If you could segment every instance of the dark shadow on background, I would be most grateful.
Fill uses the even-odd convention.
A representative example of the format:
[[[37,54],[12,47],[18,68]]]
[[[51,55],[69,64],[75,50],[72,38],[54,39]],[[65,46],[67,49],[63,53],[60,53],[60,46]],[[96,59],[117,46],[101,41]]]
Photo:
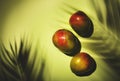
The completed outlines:
[[[11,53],[15,56],[13,58],[10,53],[6,48],[7,47],[5,47],[1,49],[0,50],[0,81],[37,81],[44,81],[43,75],[44,71],[46,65],[45,60],[41,60],[40,65],[41,63],[41,67],[37,78],[36,79],[37,80],[35,80],[35,76],[36,72],[35,73],[34,71],[32,75],[32,71],[35,65],[37,53],[36,51],[38,50],[35,50],[34,56],[31,62],[31,64],[30,62],[27,67],[27,64],[27,63],[31,49],[31,48],[30,47],[32,46],[24,47],[26,45],[21,39],[20,47],[18,55],[20,56],[16,57],[17,55],[17,46],[15,42],[15,49],[14,47],[13,49],[14,45],[12,45],[10,44],[11,49],[10,50],[14,53]],[[0,37],[5,35],[2,34],[2,32],[4,28],[5,22],[7,17],[11,11],[12,10],[19,5],[25,1],[23,0],[0,0]],[[15,61],[14,63],[14,59],[17,59],[18,63],[19,62],[21,63],[17,65],[20,65],[19,69],[20,68],[22,68],[23,71],[20,73],[24,75],[20,76],[19,75],[21,74],[17,73],[16,69],[13,69],[12,65],[11,67],[8,67],[8,65],[10,65],[9,61],[13,62],[11,63],[15,65],[14,67],[18,67],[16,66],[17,64]],[[1,58],[7,61],[7,63],[3,62],[3,60],[1,60]],[[5,45],[1,45],[1,40],[0,42],[0,48],[4,46]],[[2,49],[3,51],[4,49],[5,53],[1,52]],[[2,69],[4,69],[5,72],[4,73]],[[5,74],[6,71],[9,74]],[[11,60],[6,60],[6,59],[10,59]],[[29,47],[30,49],[28,49]],[[4,55],[6,56],[3,56]],[[6,58],[7,57],[9,58]],[[25,68],[27,69],[24,69]],[[48,75],[49,77],[49,74]]]
[[[115,74],[116,75],[120,75],[120,39],[119,41],[120,37],[120,1],[118,0],[104,0],[105,8],[106,6],[106,20],[104,20],[105,18],[102,17],[104,17],[99,7],[99,3],[97,3],[93,1],[93,5],[96,11],[97,15],[98,18],[100,23],[105,24],[104,21],[108,22],[107,23],[107,29],[108,29],[113,33],[107,32],[109,33],[106,33],[107,31],[104,32],[109,35],[105,36],[104,37],[104,33],[100,35],[102,36],[98,37],[100,36],[96,37],[95,36],[88,38],[91,40],[96,41],[94,42],[87,42],[83,43],[86,44],[87,48],[88,49],[93,51],[99,54],[99,56],[104,57],[100,60],[103,60],[108,66],[108,67],[112,69],[112,70]],[[111,81],[115,80],[116,81],[120,81],[120,78],[116,76],[117,77],[114,77],[110,75],[110,77],[113,77],[113,79],[109,81]],[[72,9],[70,10],[75,10],[75,8],[70,6],[66,4],[63,5],[67,5],[65,6]],[[62,8],[63,11],[70,14],[72,13],[69,13],[70,11],[64,8],[64,9]],[[113,34],[115,34],[118,39],[115,38]],[[110,73],[106,71],[108,74]]]
[[[120,30],[120,1],[118,0],[104,0],[106,5],[108,6],[106,6],[107,10],[106,8],[107,12],[107,23],[111,30],[112,31],[116,32],[116,34],[120,39],[120,32],[119,34]]]
[[[3,31],[6,18],[9,14],[9,13],[13,8],[17,6],[23,2],[23,0],[0,0],[0,35],[2,35],[2,31]]]
[[[109,34],[106,39],[105,37],[104,39],[104,35],[102,38],[102,36],[100,37],[101,41],[102,42],[96,43],[98,42],[90,43],[85,44],[89,46],[88,49],[90,48],[94,51],[99,53],[100,55],[101,56],[106,58],[101,60],[104,60],[107,65],[112,69],[112,71],[116,73],[116,75],[120,75],[120,39],[119,41],[120,37],[120,1],[118,0],[104,0],[104,2],[106,6],[107,13],[106,14],[107,28],[116,35],[118,39],[117,39],[113,37],[112,38],[112,34],[108,33]],[[98,7],[95,7],[96,9],[97,14],[98,18],[101,23],[104,23],[104,21],[101,13]],[[94,39],[94,36],[92,40],[99,41],[98,38],[95,37]],[[120,81],[120,78],[118,77],[113,80],[117,81]],[[93,5],[98,6],[96,3],[93,3]],[[111,81],[113,81],[112,79]]]

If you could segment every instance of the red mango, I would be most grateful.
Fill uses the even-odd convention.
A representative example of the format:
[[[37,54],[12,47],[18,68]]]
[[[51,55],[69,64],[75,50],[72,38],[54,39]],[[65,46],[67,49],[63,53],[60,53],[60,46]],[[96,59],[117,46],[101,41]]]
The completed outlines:
[[[82,37],[86,37],[86,38],[91,36],[93,34],[93,30],[94,30],[93,24],[91,20],[85,13],[81,11],[77,11],[76,13],[72,14],[72,16],[70,18],[69,22],[72,28],[76,33]]]
[[[88,54],[83,52],[76,54],[72,59],[70,63],[70,67],[73,73],[78,76],[87,76],[93,73],[96,69],[96,63],[94,59]]]
[[[61,51],[65,54],[69,56],[73,56],[78,53],[79,53],[81,48],[81,44],[77,37],[70,31],[65,29],[61,29],[57,31],[56,31],[54,35],[53,36],[52,40],[54,45]]]

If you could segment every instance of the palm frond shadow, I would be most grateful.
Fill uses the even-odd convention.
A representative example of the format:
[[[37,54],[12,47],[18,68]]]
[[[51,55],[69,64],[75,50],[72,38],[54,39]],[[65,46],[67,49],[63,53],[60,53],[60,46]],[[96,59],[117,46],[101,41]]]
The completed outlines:
[[[64,2],[61,8],[60,6],[60,9],[70,15],[74,12],[72,11],[78,11],[78,9],[74,7],[69,4],[65,3]],[[65,5],[65,6],[64,7],[64,5]]]
[[[106,19],[102,17],[105,17],[101,15],[104,15],[99,11],[99,7],[97,3],[97,5],[94,3],[96,10],[97,15],[99,20],[98,22],[102,24],[100,24],[102,28],[101,32],[102,31],[104,31],[104,32],[100,34],[97,31],[98,35],[93,36],[88,39],[85,40],[95,41],[93,42],[82,42],[86,49],[92,50],[93,52],[98,53],[97,55],[99,54],[100,57],[104,57],[102,59],[100,58],[102,60],[117,74],[115,75],[119,75],[120,73],[120,69],[119,71],[120,65],[120,44],[119,46],[120,42],[120,33],[118,32],[120,27],[118,27],[120,23],[116,21],[119,21],[119,10],[120,6],[119,5],[120,3],[116,1],[112,1],[115,3],[113,4],[119,4],[114,7],[115,6],[113,6],[111,1],[105,1],[105,4],[107,5],[111,5],[109,6],[105,6],[107,7],[107,25],[108,25],[107,30],[111,30],[110,31],[106,31],[106,27],[104,25],[104,21],[106,21],[106,20],[103,19]],[[61,9],[66,13],[72,14],[71,13],[70,11],[72,10],[77,11],[77,9],[69,5],[65,4],[63,4],[69,8],[71,8],[71,10],[66,8],[62,9],[64,8]],[[114,13],[110,13],[113,11],[109,10],[112,8],[109,8],[112,4],[113,10]],[[119,76],[118,78],[117,76],[116,80],[120,80]],[[112,18],[109,16],[113,15],[113,17]],[[117,11],[117,15],[116,17],[116,13]],[[114,28],[115,32],[113,30]],[[62,21],[61,23],[63,23]]]
[[[103,35],[99,38],[94,37],[89,39],[94,40],[94,42],[87,42],[83,43],[87,46],[86,48],[91,50],[95,52],[95,54],[96,52],[99,57],[100,55],[100,59],[104,61],[116,74],[117,75],[119,75],[120,73],[120,69],[119,71],[120,65],[119,64],[120,60],[120,56],[119,52],[120,52],[119,48],[120,48],[119,46],[120,40],[117,38],[116,37],[114,34],[115,33],[113,33],[106,31],[105,35]],[[119,77],[117,77],[118,79],[119,81]]]
[[[20,42],[20,44],[19,49],[15,40],[14,44],[13,46],[10,42],[9,44],[10,46],[10,50],[7,49],[4,44],[1,44],[0,47],[0,81],[44,81],[43,78],[43,73],[45,62],[43,61],[44,62],[40,62],[42,66],[38,75],[39,77],[39,79],[35,79],[35,76],[32,75],[35,75],[35,72],[32,72],[35,65],[37,53],[37,50],[35,50],[34,55],[34,57],[32,57],[32,60],[29,64],[28,62],[31,52],[31,48],[32,44],[28,44],[27,41],[26,42],[23,38]]]

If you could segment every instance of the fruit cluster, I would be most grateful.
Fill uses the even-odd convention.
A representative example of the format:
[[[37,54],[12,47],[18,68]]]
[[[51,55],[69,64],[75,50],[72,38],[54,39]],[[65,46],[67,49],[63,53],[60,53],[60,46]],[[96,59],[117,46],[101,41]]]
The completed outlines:
[[[81,50],[81,44],[78,38],[70,31],[66,29],[59,29],[59,30],[54,33],[56,34],[54,34],[52,39],[53,43],[60,51],[69,56],[70,56],[74,57],[71,59],[70,66],[71,70],[75,75],[80,76],[87,76],[91,74],[95,71],[96,67],[96,63],[94,59],[88,54],[84,52],[80,52]],[[85,13],[81,11],[78,11],[71,16],[69,21],[70,25],[75,32],[80,36],[86,38],[90,37],[92,35],[94,28],[93,29],[93,24],[91,20]]]

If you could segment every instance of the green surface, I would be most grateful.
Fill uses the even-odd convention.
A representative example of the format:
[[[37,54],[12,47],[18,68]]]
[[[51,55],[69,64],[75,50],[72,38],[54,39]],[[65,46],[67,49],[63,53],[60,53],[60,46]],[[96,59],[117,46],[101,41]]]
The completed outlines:
[[[2,6],[3,12],[1,15],[4,20],[1,24],[2,29],[1,34],[1,39],[9,49],[9,41],[12,41],[11,42],[15,39],[16,39],[18,43],[21,36],[22,38],[24,35],[28,36],[28,40],[33,42],[33,46],[32,50],[37,49],[38,51],[38,55],[36,64],[35,68],[36,76],[40,66],[39,62],[41,58],[45,58],[46,62],[46,65],[44,73],[45,80],[48,81],[51,77],[51,81],[110,81],[114,78],[112,77],[116,78],[118,75],[115,74],[111,67],[109,67],[103,59],[107,59],[108,58],[104,56],[103,52],[108,52],[111,50],[114,43],[114,40],[117,40],[115,34],[110,31],[107,27],[106,22],[106,9],[103,0],[101,0],[97,1],[93,0],[99,7],[98,7],[101,11],[103,19],[103,23],[100,22],[97,15],[95,8],[92,3],[92,0],[19,0],[19,2],[4,2]],[[78,77],[73,74],[70,69],[70,63],[71,57],[65,55],[61,52],[53,45],[52,41],[52,37],[55,32],[59,29],[63,29],[63,28],[67,29],[71,31],[78,37],[82,44],[82,48],[81,51],[89,53],[96,61],[97,65],[97,69],[96,70],[92,75],[85,77]],[[72,29],[69,24],[69,19],[72,14],[73,13],[77,11],[71,8],[75,8],[75,9],[84,11],[91,19],[93,21],[94,27],[94,32],[91,38],[83,38],[77,35]],[[108,37],[111,35],[112,39]],[[9,6],[6,9],[5,6]],[[109,44],[113,44],[110,47]],[[30,58],[31,60],[32,58],[32,54]],[[107,38],[108,39],[103,39],[103,38]]]

